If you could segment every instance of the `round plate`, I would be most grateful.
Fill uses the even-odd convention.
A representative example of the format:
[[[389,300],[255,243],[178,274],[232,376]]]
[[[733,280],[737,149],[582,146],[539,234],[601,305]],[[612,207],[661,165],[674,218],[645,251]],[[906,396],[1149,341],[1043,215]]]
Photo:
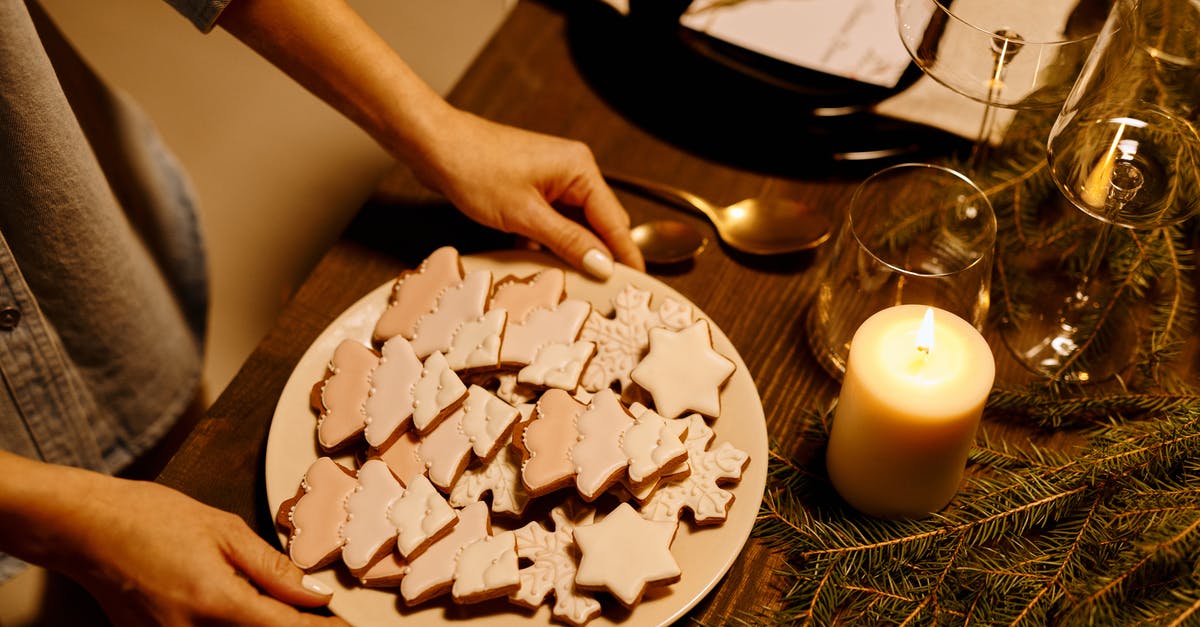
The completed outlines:
[[[750,460],[739,483],[727,487],[736,497],[725,524],[698,528],[686,514],[671,548],[682,570],[681,581],[648,594],[632,612],[600,593],[604,611],[588,625],[603,625],[634,620],[640,625],[667,625],[677,620],[713,589],[734,562],[749,536],[763,496],[766,480],[768,439],[761,401],[747,367],[724,333],[712,324],[713,347],[738,366],[721,394],[722,416],[710,423],[716,434],[712,449],[725,440],[749,454]],[[315,418],[309,404],[312,385],[322,379],[335,348],[344,338],[369,342],[372,328],[384,309],[391,286],[390,280],[365,296],[335,319],[310,346],[294,369],[280,397],[268,435],[265,468],[267,498],[272,512],[277,512],[282,502],[294,495],[307,468],[320,455],[314,437]],[[313,574],[336,590],[329,609],[356,626],[430,624],[468,619],[474,624],[493,626],[521,625],[551,623],[548,604],[533,612],[503,601],[457,607],[444,598],[408,609],[394,590],[360,587],[336,565]],[[490,269],[497,279],[507,275],[526,276],[552,265],[565,270],[568,297],[590,301],[597,312],[612,315],[611,299],[629,284],[653,292],[652,309],[668,297],[691,305],[687,299],[654,278],[621,265],[604,284],[586,278],[546,255],[519,250],[461,257],[464,270]],[[708,317],[693,305],[697,317]],[[286,545],[286,535],[280,535],[281,544]]]

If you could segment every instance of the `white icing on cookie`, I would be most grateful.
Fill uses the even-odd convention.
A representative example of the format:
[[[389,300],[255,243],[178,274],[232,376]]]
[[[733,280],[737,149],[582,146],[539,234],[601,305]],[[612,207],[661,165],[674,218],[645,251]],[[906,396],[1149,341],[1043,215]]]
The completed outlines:
[[[501,352],[501,362],[506,365],[525,365],[532,362],[541,348],[549,344],[558,344],[569,345],[577,339],[586,320],[592,309],[589,302],[570,299],[557,304],[554,308],[542,308],[531,311],[523,322],[515,323],[510,322],[505,329],[504,342]]]
[[[504,309],[495,309],[489,311],[480,318],[463,323],[455,333],[446,357],[447,361],[451,368],[457,371],[486,368],[495,368],[500,365],[502,341],[502,334],[504,330],[507,313]]]
[[[665,480],[641,507],[641,515],[649,520],[670,521],[677,520],[683,508],[691,509],[695,522],[701,524],[713,524],[723,522],[734,498],[733,494],[722,488],[723,483],[739,480],[750,456],[725,441],[714,450],[707,450],[715,435],[701,416],[694,414],[689,417],[688,435],[685,444],[688,450],[688,464],[691,470],[687,475]]]
[[[448,491],[466,468],[473,443],[467,435],[463,433],[462,422],[465,412],[461,407],[431,431],[423,436],[418,447],[418,454],[426,465],[426,473],[431,481],[443,490]]]
[[[620,446],[623,433],[635,423],[612,389],[606,389],[597,393],[586,408],[576,419],[576,427],[579,434],[578,440],[571,449],[570,456],[575,466],[575,482],[580,495],[591,502],[613,483],[628,465],[628,457]]]
[[[435,352],[425,360],[421,374],[413,390],[413,424],[419,433],[424,434],[437,425],[439,421],[447,415],[447,411],[459,403],[468,390],[458,376],[449,366],[443,354],[439,352]]]
[[[484,317],[486,300],[491,287],[492,276],[489,270],[477,270],[466,275],[460,284],[446,290],[438,300],[435,310],[421,317],[416,324],[414,336],[410,339],[419,358],[424,358],[439,350],[444,353],[450,350],[455,335],[463,324]]]
[[[612,319],[594,311],[590,314],[580,334],[580,339],[594,341],[597,345],[596,352],[581,377],[581,385],[592,392],[610,387],[614,382],[619,382],[622,390],[628,388],[631,382],[629,374],[648,349],[648,330],[657,327],[680,329],[690,325],[695,317],[690,306],[669,298],[665,298],[657,310],[650,310],[651,292],[627,284],[620,293],[613,298],[614,312]]]
[[[577,527],[574,531],[574,539],[580,550],[581,557],[575,580],[576,584],[587,589],[606,589],[626,607],[636,606],[647,585],[670,583],[677,580],[682,573],[670,550],[679,523],[672,521],[653,521],[642,518],[628,503],[622,503],[597,524]]]
[[[462,433],[470,442],[475,455],[480,458],[490,457],[511,433],[512,428],[520,416],[520,411],[497,397],[481,386],[473,385],[468,390],[467,398],[463,401],[460,428]]]
[[[649,330],[650,349],[648,355],[630,372],[631,379],[649,392],[654,400],[656,411],[666,418],[675,418],[690,410],[716,417],[720,412],[720,389],[733,373],[735,366],[733,362],[713,349],[707,320],[700,320],[679,331],[657,328]]]
[[[391,504],[386,513],[387,519],[393,528],[396,540],[396,550],[404,557],[411,559],[432,540],[440,535],[450,526],[456,523],[458,516],[425,476],[417,476]]]
[[[531,499],[520,478],[520,454],[509,446],[501,446],[491,460],[483,460],[478,467],[469,467],[454,484],[449,495],[448,502],[455,507],[463,507],[471,503],[482,500],[485,493],[491,493],[491,508],[493,512],[510,514],[520,516]]]
[[[552,609],[553,616],[577,626],[583,625],[600,613],[602,605],[591,596],[577,589],[574,581],[577,568],[577,550],[573,537],[574,527],[592,524],[594,513],[593,509],[574,506],[569,503],[552,509],[553,531],[546,530],[538,522],[531,522],[515,532],[518,557],[531,561],[530,565],[520,570],[521,588],[509,596],[513,602],[529,608],[535,608],[544,603],[548,594],[553,590],[555,599]]]
[[[414,388],[422,373],[423,364],[416,356],[409,341],[401,336],[396,336],[384,343],[379,360],[370,377],[370,390],[364,405],[366,420],[364,436],[371,447],[381,447],[398,429],[406,429],[413,412]]]
[[[543,345],[539,350],[534,361],[520,370],[517,376],[518,383],[567,390],[575,390],[579,384],[580,377],[586,364],[594,352],[595,344],[589,341],[580,341],[569,345],[555,343]]]
[[[635,423],[623,433],[621,448],[628,459],[628,479],[636,485],[659,477],[666,468],[671,468],[686,460],[688,452],[680,436],[686,429],[686,421],[678,420],[670,421],[639,403],[633,403],[628,409],[635,418]]]
[[[407,572],[400,585],[400,592],[407,605],[413,605],[446,591],[453,583],[457,555],[462,546],[489,535],[489,516],[486,503],[474,503],[458,511],[458,521],[450,533],[434,543],[420,555],[410,561]]]
[[[367,460],[358,471],[356,487],[346,500],[346,520],[340,529],[344,542],[342,549],[342,559],[353,573],[367,568],[377,556],[394,542],[397,530],[388,517],[388,511],[394,501],[402,496],[405,490],[382,460]]]
[[[477,602],[506,595],[518,588],[520,584],[514,532],[507,531],[491,536],[486,536],[465,544],[457,554],[451,595],[458,603]]]

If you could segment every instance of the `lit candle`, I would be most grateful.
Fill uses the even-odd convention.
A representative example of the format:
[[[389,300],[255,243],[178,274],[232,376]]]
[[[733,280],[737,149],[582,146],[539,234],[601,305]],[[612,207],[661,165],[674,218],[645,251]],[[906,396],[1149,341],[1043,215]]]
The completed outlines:
[[[987,342],[971,324],[950,312],[921,305],[901,305],[875,313],[859,327],[852,339],[842,388],[834,415],[827,451],[827,468],[834,487],[851,506],[867,514],[888,518],[917,518],[942,509],[954,497],[964,472],[967,456],[994,379],[995,363]]]

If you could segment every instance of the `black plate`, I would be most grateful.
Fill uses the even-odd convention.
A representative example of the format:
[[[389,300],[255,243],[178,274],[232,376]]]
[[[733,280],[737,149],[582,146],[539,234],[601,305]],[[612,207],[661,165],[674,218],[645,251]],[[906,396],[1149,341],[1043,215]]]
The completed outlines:
[[[881,167],[889,162],[921,159],[969,148],[969,141],[927,126],[873,114],[871,106],[910,86],[922,73],[911,63],[896,88],[886,88],[803,68],[682,27],[678,20],[690,0],[631,0],[631,14],[624,16],[600,0],[565,2],[572,55],[584,77],[602,98],[634,123],[661,138],[705,158],[774,175],[802,177],[827,173],[831,170]]]

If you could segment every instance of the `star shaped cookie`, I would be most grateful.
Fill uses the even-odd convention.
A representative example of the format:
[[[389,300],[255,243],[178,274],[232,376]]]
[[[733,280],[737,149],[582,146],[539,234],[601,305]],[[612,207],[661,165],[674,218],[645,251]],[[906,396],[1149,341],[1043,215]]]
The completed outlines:
[[[578,588],[594,590],[607,590],[627,608],[637,604],[648,585],[665,585],[679,580],[682,571],[669,550],[678,526],[677,522],[653,521],[644,519],[627,503],[622,503],[598,523],[574,528],[574,539],[580,551],[580,561],[575,581]]]
[[[630,373],[631,379],[652,395],[657,413],[668,419],[676,418],[689,410],[716,417],[720,414],[720,389],[735,371],[733,362],[713,349],[709,324],[703,318],[678,331],[655,327],[649,331],[649,353]]]

